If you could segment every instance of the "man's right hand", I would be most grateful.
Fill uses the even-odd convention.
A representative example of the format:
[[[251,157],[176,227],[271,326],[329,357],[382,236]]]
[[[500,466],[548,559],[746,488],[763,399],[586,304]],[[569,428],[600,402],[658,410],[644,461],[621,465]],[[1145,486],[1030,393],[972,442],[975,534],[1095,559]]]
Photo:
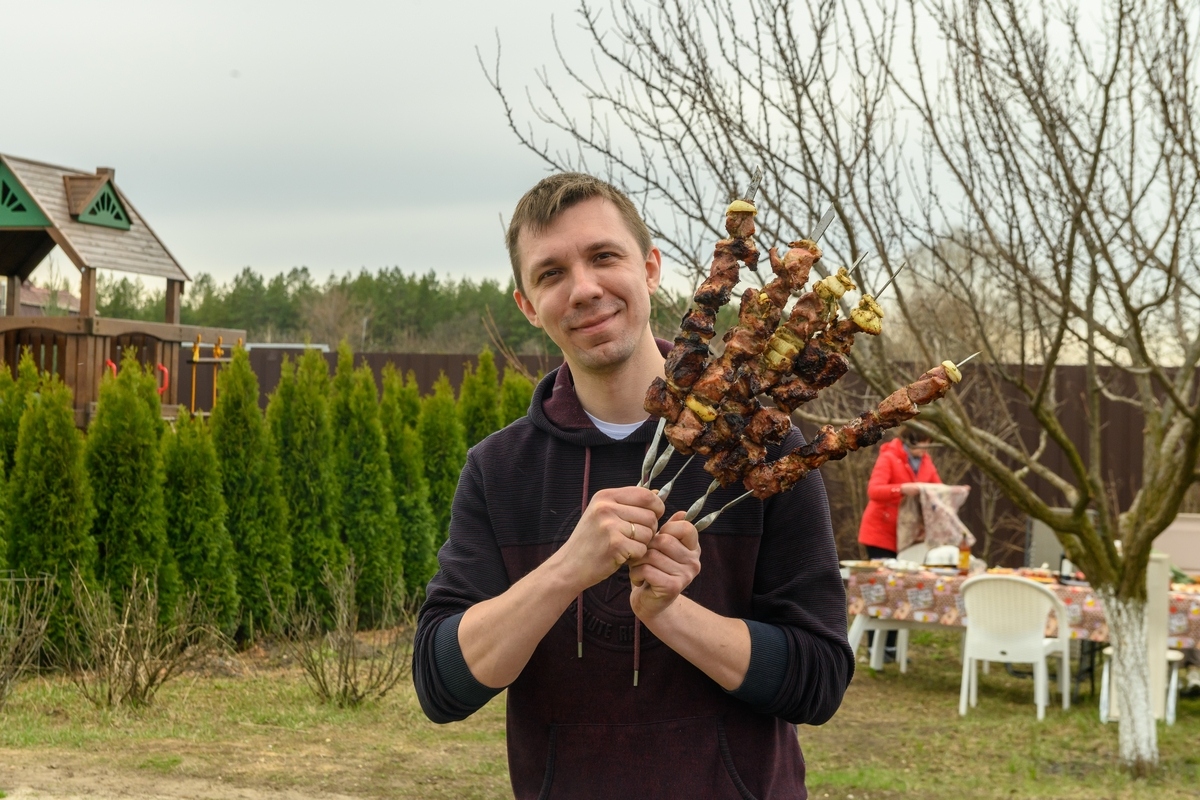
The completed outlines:
[[[582,591],[606,579],[630,559],[639,559],[645,556],[648,543],[658,530],[658,521],[665,512],[665,506],[654,491],[638,487],[624,487],[598,491],[592,498],[571,535],[553,559],[565,573],[568,580]]]

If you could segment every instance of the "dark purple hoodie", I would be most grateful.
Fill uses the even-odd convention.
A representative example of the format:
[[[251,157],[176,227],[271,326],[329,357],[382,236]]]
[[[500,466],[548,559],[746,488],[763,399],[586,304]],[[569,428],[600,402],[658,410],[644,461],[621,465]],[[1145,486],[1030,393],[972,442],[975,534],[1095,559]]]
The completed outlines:
[[[763,502],[751,499],[731,509],[700,536],[702,569],[685,594],[718,614],[746,620],[753,641],[750,667],[742,687],[729,693],[641,627],[630,610],[627,568],[584,592],[582,609],[572,602],[538,646],[519,678],[508,687],[507,740],[511,781],[516,798],[610,798],[625,793],[638,798],[805,798],[804,769],[795,724],[822,724],[835,713],[854,670],[846,635],[846,607],[823,483],[814,472],[791,491]],[[457,627],[465,609],[500,594],[550,556],[570,536],[589,497],[598,490],[635,484],[656,423],[650,420],[626,440],[614,441],[594,427],[581,408],[565,365],[540,381],[527,416],[472,448],[455,496],[448,540],[439,553],[440,570],[429,585],[414,642],[413,675],[422,708],[435,723],[464,719],[497,694],[470,675],[457,642]],[[711,482],[697,458],[676,484],[667,504],[667,515],[692,503]],[[743,492],[737,487],[715,491],[707,507],[714,510]],[[684,463],[677,454],[653,486],[664,484]],[[781,450],[788,452],[803,441],[795,429]],[[635,657],[640,663],[639,686],[632,685]]]

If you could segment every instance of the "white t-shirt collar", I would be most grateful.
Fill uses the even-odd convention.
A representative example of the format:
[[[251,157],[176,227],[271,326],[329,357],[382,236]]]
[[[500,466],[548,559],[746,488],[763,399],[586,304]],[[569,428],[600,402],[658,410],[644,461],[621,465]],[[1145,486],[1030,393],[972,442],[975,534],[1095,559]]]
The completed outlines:
[[[622,440],[631,435],[642,426],[645,420],[633,423],[613,423],[602,420],[585,411],[584,412],[596,427],[610,438],[616,440]]]

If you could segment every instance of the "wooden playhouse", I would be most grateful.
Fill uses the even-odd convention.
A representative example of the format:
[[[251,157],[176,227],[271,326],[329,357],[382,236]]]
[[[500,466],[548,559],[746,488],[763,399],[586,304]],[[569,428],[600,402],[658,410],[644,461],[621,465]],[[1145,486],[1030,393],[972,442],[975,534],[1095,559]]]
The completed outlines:
[[[3,358],[8,368],[14,370],[22,348],[29,346],[42,369],[55,372],[74,392],[77,424],[85,427],[97,397],[101,378],[127,347],[136,347],[140,361],[156,369],[165,414],[173,415],[180,398],[179,389],[181,367],[192,365],[196,337],[208,348],[221,337],[227,347],[246,335],[240,330],[180,325],[180,302],[187,274],[118,186],[113,169],[99,168],[93,173],[0,154],[0,274],[6,278],[4,314],[0,319]],[[153,322],[98,317],[97,312],[97,269],[108,269],[166,281],[164,320]],[[56,245],[80,271],[79,311],[66,307],[56,316],[22,314],[22,284]]]

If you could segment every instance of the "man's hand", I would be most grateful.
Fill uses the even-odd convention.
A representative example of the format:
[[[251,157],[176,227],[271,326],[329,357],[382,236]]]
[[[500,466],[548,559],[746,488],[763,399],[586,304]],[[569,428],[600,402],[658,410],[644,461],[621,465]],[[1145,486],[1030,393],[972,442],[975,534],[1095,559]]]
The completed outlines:
[[[646,557],[648,544],[658,530],[658,519],[666,509],[655,492],[637,486],[600,490],[591,499],[588,506],[568,540],[553,558],[570,576],[570,580],[581,591],[606,579],[627,562]]]
[[[644,555],[630,561],[631,596],[630,603],[635,614],[646,623],[668,608],[700,572],[700,548],[695,525],[685,520],[686,512],[678,511],[660,529],[657,536],[651,539]]]
[[[910,497],[920,495],[920,483],[903,483],[900,487],[900,491],[903,496]]]

